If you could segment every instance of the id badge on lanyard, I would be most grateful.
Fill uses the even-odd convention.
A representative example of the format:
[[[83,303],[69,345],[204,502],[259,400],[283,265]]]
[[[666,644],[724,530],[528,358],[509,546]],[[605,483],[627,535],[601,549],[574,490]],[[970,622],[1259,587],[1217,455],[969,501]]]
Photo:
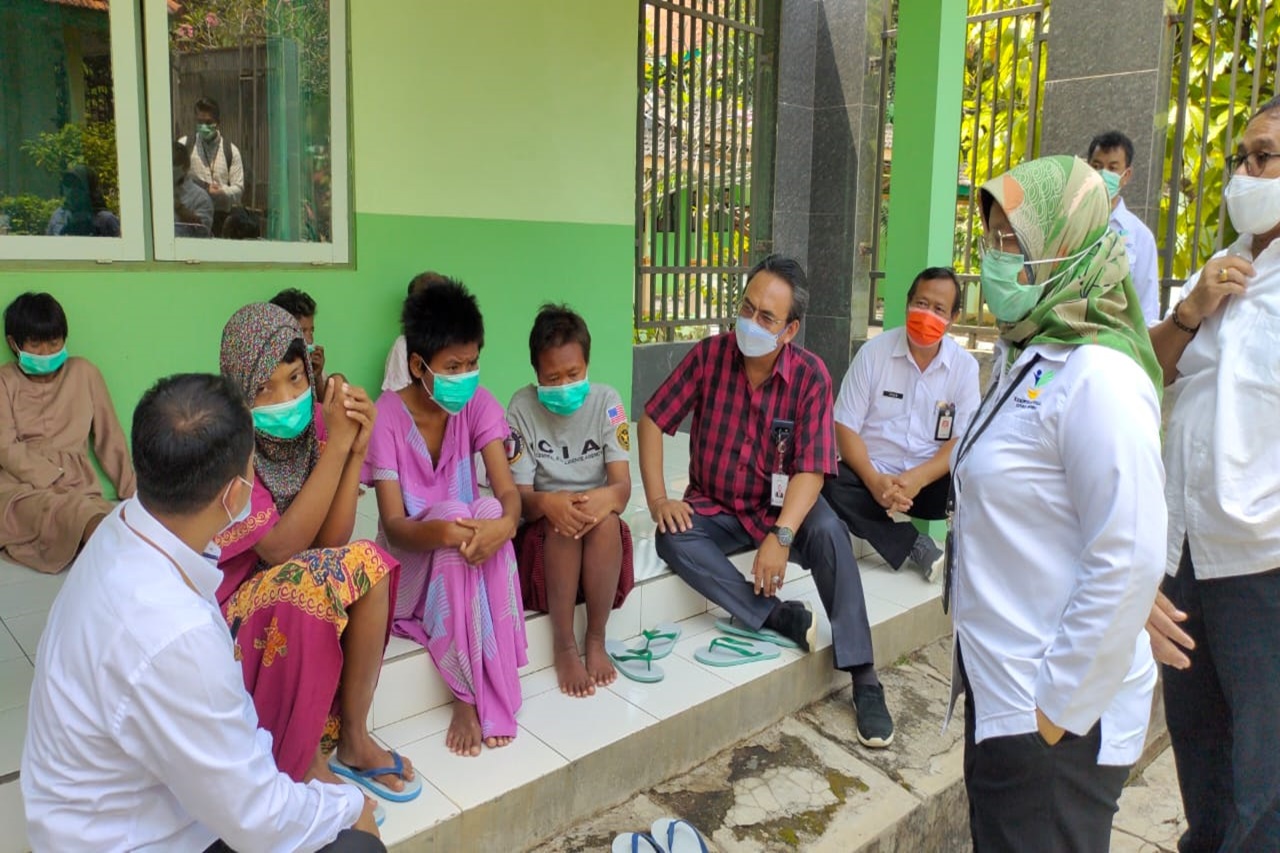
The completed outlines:
[[[949,441],[953,436],[953,431],[956,408],[955,403],[939,401],[936,406],[935,432],[934,439],[939,442]]]
[[[771,477],[771,488],[770,505],[778,509],[783,505],[790,478],[786,473],[785,460],[793,439],[794,421],[782,419],[774,419],[771,430],[771,438],[774,442],[776,447],[776,454],[774,470]]]

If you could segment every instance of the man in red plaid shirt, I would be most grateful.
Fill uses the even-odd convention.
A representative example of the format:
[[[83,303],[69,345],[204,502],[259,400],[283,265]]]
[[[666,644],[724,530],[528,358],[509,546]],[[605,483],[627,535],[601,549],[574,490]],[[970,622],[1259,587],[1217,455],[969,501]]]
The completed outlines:
[[[893,725],[873,663],[872,641],[858,568],[846,528],[821,495],[823,483],[837,472],[830,377],[820,358],[792,343],[808,300],[805,272],[796,261],[773,254],[751,270],[734,331],[699,341],[649,400],[639,424],[640,467],[648,506],[658,526],[657,552],[694,589],[729,612],[740,626],[754,632],[768,627],[808,650],[815,634],[815,616],[803,603],[778,599],[789,557],[811,571],[832,627],[835,666],[852,674],[859,741],[870,747],[887,747],[893,740]],[[682,499],[668,497],[663,476],[662,432],[672,434],[690,413],[690,483]],[[747,581],[726,556],[756,547],[752,581]]]

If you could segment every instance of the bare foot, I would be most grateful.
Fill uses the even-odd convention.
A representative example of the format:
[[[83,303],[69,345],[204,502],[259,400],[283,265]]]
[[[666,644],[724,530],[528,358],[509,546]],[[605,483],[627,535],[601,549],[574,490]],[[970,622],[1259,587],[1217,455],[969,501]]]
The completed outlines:
[[[587,637],[585,642],[586,652],[586,669],[596,685],[602,687],[606,686],[614,682],[617,677],[616,671],[605,649],[603,638]]]
[[[514,739],[514,737],[489,737],[484,740],[485,746],[492,748],[500,748],[509,745]]]
[[[315,779],[328,784],[344,784],[346,781],[333,772],[328,765],[328,754],[318,748],[302,781],[305,783]]]
[[[592,678],[579,657],[576,645],[570,645],[554,650],[554,664],[560,689],[564,694],[578,698],[582,698],[593,695],[595,690]]]
[[[446,737],[446,745],[455,755],[477,757],[481,751],[482,732],[475,706],[455,699],[451,722]]]
[[[390,752],[377,743],[366,731],[361,737],[344,731],[336,750],[338,759],[354,770],[364,770],[394,766],[395,761]],[[376,781],[397,792],[404,790],[406,781],[411,781],[415,774],[410,760],[402,756],[403,764],[403,776],[389,774],[373,777]]]

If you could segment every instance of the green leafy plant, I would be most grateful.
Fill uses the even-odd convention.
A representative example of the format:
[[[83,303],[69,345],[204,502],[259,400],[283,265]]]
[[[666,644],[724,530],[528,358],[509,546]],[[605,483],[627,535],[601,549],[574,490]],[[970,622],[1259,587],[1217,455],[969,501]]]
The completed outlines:
[[[57,131],[40,133],[37,137],[24,141],[19,148],[30,157],[38,168],[55,176],[61,176],[71,165],[84,164],[95,173],[108,208],[119,214],[119,197],[116,142],[114,122],[89,122],[83,125],[68,123]]]
[[[1224,159],[1235,150],[1255,105],[1254,80],[1259,80],[1258,104],[1274,94],[1280,36],[1280,19],[1273,7],[1264,15],[1265,0],[1186,0],[1194,4],[1193,21],[1189,32],[1181,19],[1173,27],[1174,56],[1164,169],[1165,188],[1162,194],[1157,242],[1166,250],[1169,219],[1173,217],[1174,240],[1171,269],[1163,274],[1181,279],[1189,275],[1220,246],[1236,238],[1221,202],[1227,176]],[[1178,102],[1178,84],[1185,72],[1188,84],[1184,103]],[[1190,38],[1189,58],[1184,69],[1181,46]],[[1180,108],[1186,112],[1180,141],[1177,124]],[[1181,141],[1180,163],[1173,155]]]
[[[46,231],[49,220],[61,203],[60,199],[47,199],[31,194],[0,197],[0,215],[8,219],[8,233],[15,235],[43,235]]]

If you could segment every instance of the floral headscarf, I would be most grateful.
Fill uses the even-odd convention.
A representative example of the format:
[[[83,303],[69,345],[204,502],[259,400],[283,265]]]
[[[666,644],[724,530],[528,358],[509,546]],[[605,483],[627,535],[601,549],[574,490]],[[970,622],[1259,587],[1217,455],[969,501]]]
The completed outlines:
[[[1147,373],[1159,394],[1163,386],[1163,374],[1154,353],[1132,281],[1122,239],[1109,228],[1110,204],[1105,185],[1095,170],[1078,157],[1054,156],[1028,161],[982,185],[984,219],[993,199],[1002,206],[1029,261],[1056,258],[1071,258],[1057,263],[1032,265],[1032,284],[1062,273],[1027,317],[1016,323],[999,325],[1001,337],[1007,344],[1011,364],[1026,347],[1042,342],[1068,345],[1101,344],[1131,357]]]
[[[268,381],[294,341],[303,339],[303,334],[295,318],[285,310],[269,303],[254,303],[241,308],[229,320],[223,330],[220,355],[220,372],[237,385],[251,406],[259,388]],[[279,512],[283,513],[298,494],[318,459],[319,448],[314,421],[295,439],[283,439],[255,430],[255,469],[258,477],[271,494]],[[303,361],[310,387],[313,383],[310,360],[304,357]]]

